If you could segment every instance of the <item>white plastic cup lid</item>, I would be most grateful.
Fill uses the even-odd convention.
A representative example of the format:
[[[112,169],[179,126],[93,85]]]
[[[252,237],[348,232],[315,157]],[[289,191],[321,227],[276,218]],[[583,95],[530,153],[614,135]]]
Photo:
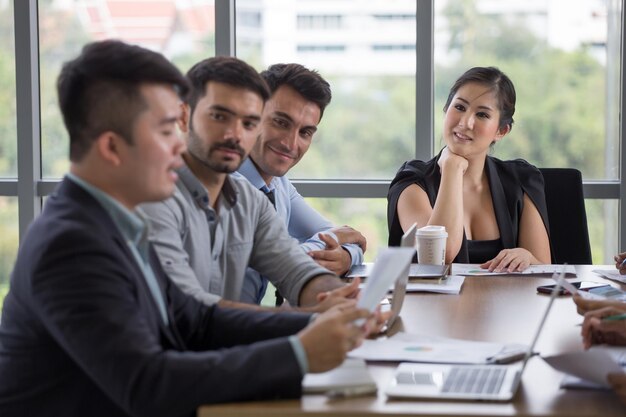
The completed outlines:
[[[436,238],[447,237],[448,235],[445,229],[445,226],[433,225],[429,225],[421,228],[416,231],[416,236],[421,237],[429,237]]]

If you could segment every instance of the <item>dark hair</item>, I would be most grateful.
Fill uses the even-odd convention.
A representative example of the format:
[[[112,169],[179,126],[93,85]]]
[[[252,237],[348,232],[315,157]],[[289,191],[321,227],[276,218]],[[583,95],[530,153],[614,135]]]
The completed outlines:
[[[446,112],[454,96],[461,87],[466,84],[472,82],[482,84],[490,87],[497,97],[500,114],[499,127],[501,129],[508,125],[510,130],[514,122],[513,117],[515,111],[516,95],[514,86],[510,79],[501,71],[497,68],[493,67],[474,67],[467,71],[457,79],[451,89],[443,110]]]
[[[257,94],[262,98],[263,102],[267,101],[270,95],[267,85],[263,79],[255,69],[245,62],[235,57],[225,56],[219,56],[203,60],[197,63],[187,72],[186,76],[192,88],[187,101],[191,108],[192,113],[200,98],[204,96],[206,92],[206,85],[211,81],[230,85],[236,87],[240,87],[251,91]]]
[[[138,46],[112,40],[86,44],[78,57],[64,64],[57,81],[57,88],[59,103],[64,122],[70,138],[70,160],[74,162],[80,161],[89,150],[94,139],[103,132],[112,131],[122,136],[128,143],[132,143],[132,130],[136,117],[147,107],[139,87],[146,83],[168,84],[174,87],[181,98],[188,92],[188,85],[182,73],[162,55]]]
[[[307,100],[315,103],[320,109],[320,120],[323,115],[325,107],[330,103],[332,97],[330,85],[317,71],[310,70],[299,64],[291,63],[289,64],[276,64],[272,65],[266,70],[261,72],[261,76],[264,78],[273,94],[281,85],[287,85],[292,88]]]

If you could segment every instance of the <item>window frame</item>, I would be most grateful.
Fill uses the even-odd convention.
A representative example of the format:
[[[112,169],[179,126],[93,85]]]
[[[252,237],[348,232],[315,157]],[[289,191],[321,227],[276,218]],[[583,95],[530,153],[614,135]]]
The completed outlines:
[[[59,181],[42,178],[40,102],[38,4],[38,0],[13,0],[14,14],[16,77],[18,164],[17,179],[0,179],[0,196],[18,196],[18,208],[20,241],[24,236],[28,226],[41,211],[43,198],[52,193]],[[416,80],[416,120],[415,159],[430,159],[434,152],[432,140],[434,129],[433,101],[434,93],[434,0],[421,0],[417,2],[416,19]],[[303,197],[336,198],[385,198],[390,180],[292,180]],[[626,178],[626,136],[624,125],[626,121],[622,116],[619,127],[619,180],[605,181],[584,181],[584,194],[586,199],[617,199],[620,203],[626,200],[626,186],[622,183]],[[236,56],[236,0],[215,1],[215,54]],[[620,63],[620,110],[626,103],[626,48],[626,29],[622,25]],[[618,217],[618,246],[626,249],[626,204],[619,204]],[[626,10],[626,0],[613,0],[620,4],[622,21]]]

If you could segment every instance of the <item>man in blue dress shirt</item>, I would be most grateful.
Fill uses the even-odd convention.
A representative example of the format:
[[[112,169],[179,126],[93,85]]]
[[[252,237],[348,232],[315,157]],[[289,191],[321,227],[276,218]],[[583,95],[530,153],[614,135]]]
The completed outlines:
[[[273,199],[278,215],[285,223],[291,236],[299,241],[302,249],[321,265],[339,275],[343,275],[354,265],[362,263],[367,240],[361,233],[348,226],[336,227],[314,209],[310,207],[285,175],[298,163],[308,150],[325,108],[331,102],[331,92],[329,84],[318,73],[298,64],[276,64],[261,73],[270,88],[271,94],[263,113],[258,141],[252,149],[249,157],[237,171],[245,177],[256,187]],[[264,295],[268,281],[255,270],[247,270],[241,297],[244,302],[260,302]]]
[[[184,291],[203,303],[242,308],[261,309],[255,304],[240,302],[247,266],[251,267],[268,277],[292,307],[318,312],[355,296],[358,291],[358,281],[346,285],[334,274],[307,255],[291,237],[269,200],[245,178],[234,174],[257,141],[259,126],[265,102],[270,95],[266,83],[253,67],[234,57],[215,57],[198,62],[188,71],[187,78],[192,86],[191,93],[183,106],[183,113],[178,123],[188,146],[183,155],[184,164],[176,172],[179,177],[172,198],[140,206],[151,222],[150,238],[167,274]]]

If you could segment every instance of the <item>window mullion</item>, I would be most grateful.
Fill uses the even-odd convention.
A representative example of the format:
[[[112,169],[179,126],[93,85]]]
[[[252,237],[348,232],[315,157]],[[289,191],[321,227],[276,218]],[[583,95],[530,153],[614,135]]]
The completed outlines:
[[[38,24],[38,9],[37,0],[14,0],[16,87],[18,178],[17,190],[19,211],[19,223],[20,239],[22,239],[28,226],[41,210],[41,200],[36,193],[36,183],[41,180],[41,151],[40,106],[39,59]]]
[[[415,158],[423,160],[428,160],[434,155],[433,146],[434,129],[433,124],[434,70],[434,0],[416,2],[416,99],[416,114],[415,121],[416,125],[415,148]]]

